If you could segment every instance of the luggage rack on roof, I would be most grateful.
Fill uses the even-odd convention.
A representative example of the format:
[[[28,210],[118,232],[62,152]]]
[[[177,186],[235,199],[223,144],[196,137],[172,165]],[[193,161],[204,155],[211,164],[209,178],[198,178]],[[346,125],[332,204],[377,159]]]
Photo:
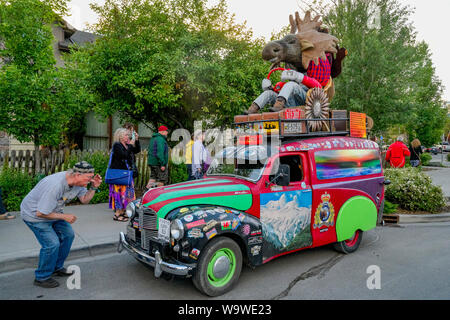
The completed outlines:
[[[367,138],[367,133],[373,125],[372,119],[364,114],[351,112],[348,118],[346,110],[333,110],[331,115],[335,117],[310,119],[302,118],[293,118],[288,116],[288,112],[284,113],[265,113],[246,116],[235,116],[234,123],[236,130],[238,136],[265,135],[268,139],[271,136],[277,136],[281,141],[315,137],[338,136],[349,136],[363,138]],[[311,131],[312,127],[320,127],[319,131]],[[312,122],[321,122],[321,125],[317,126],[312,125]]]

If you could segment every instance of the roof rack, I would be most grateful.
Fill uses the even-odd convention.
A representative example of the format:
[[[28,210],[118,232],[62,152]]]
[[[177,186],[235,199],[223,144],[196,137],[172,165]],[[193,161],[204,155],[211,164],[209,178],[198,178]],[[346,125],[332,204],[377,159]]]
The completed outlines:
[[[302,118],[301,108],[295,108],[293,109],[285,109],[279,112],[256,114],[245,116],[235,116],[235,120],[234,124],[238,135],[243,136],[259,134],[269,137],[275,135],[282,141],[317,137],[336,136],[348,136],[361,138],[365,138],[373,125],[373,120],[362,113],[351,112],[348,118],[346,110],[331,110],[332,117],[324,118]],[[318,128],[321,130],[311,131],[314,127]],[[312,124],[319,122],[318,126]]]

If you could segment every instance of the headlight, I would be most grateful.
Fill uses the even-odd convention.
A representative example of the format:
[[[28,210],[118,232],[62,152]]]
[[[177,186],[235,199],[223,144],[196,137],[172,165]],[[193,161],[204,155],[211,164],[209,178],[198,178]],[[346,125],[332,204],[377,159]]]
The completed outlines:
[[[172,238],[176,240],[180,240],[184,235],[184,228],[183,223],[178,219],[176,219],[171,222],[171,234]]]
[[[127,205],[126,210],[126,215],[130,218],[132,218],[134,216],[136,208],[134,202],[131,202]]]

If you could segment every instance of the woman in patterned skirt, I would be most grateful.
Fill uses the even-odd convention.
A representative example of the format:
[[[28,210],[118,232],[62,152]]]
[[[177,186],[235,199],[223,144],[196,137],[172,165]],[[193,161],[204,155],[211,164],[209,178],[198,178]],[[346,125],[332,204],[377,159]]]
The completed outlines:
[[[112,149],[113,154],[110,167],[112,169],[118,169],[131,170],[134,159],[134,154],[139,153],[141,149],[137,133],[135,133],[135,139],[131,140],[131,133],[128,129],[120,128],[116,130],[114,137],[114,143]],[[110,184],[109,189],[109,208],[114,210],[115,213],[113,219],[116,221],[120,221],[127,222],[128,218],[125,213],[125,210],[128,203],[136,199],[134,188],[134,181],[129,185],[118,185]]]

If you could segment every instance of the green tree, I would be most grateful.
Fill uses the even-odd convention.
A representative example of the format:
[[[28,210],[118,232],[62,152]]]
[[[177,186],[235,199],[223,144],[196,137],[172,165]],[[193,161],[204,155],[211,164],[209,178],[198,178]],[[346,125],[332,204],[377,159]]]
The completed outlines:
[[[431,64],[431,55],[426,44],[422,42],[417,43],[415,27],[408,21],[413,9],[401,5],[398,0],[340,0],[328,6],[322,1],[306,1],[305,8],[310,8],[322,14],[324,23],[329,27],[331,33],[341,40],[340,45],[348,50],[349,54],[344,61],[342,74],[335,80],[336,94],[331,105],[333,109],[345,109],[366,113],[374,119],[374,133],[380,133],[391,127],[402,124],[408,124],[407,130],[414,135],[427,141],[435,140],[436,132],[442,130],[443,125],[439,108],[441,96],[441,85]],[[375,18],[375,24],[370,22]]]
[[[63,69],[56,69],[52,46],[53,36],[51,26],[55,21],[59,21],[59,14],[67,13],[66,0],[41,1],[37,0],[0,0],[0,41],[2,45],[0,51],[0,57],[2,64],[0,71],[0,94],[1,106],[0,129],[15,137],[22,142],[34,142],[36,158],[36,164],[40,163],[38,150],[40,145],[56,145],[60,142],[70,120],[73,114],[77,114],[81,97],[76,83],[75,75]]]
[[[260,81],[266,74],[268,66],[261,58],[262,40],[252,40],[252,33],[243,25],[235,24],[233,16],[227,12],[225,0],[208,8],[205,0],[107,0],[103,6],[91,5],[101,19],[93,27],[93,31],[101,36],[94,45],[79,51],[76,55],[79,63],[90,76],[88,80],[96,99],[95,111],[105,117],[117,112],[124,120],[142,121],[150,126],[156,127],[161,124],[166,124],[172,128],[181,127],[192,129],[194,119],[207,118],[215,125],[223,125],[232,123],[233,116],[249,106],[254,98],[260,93]]]

